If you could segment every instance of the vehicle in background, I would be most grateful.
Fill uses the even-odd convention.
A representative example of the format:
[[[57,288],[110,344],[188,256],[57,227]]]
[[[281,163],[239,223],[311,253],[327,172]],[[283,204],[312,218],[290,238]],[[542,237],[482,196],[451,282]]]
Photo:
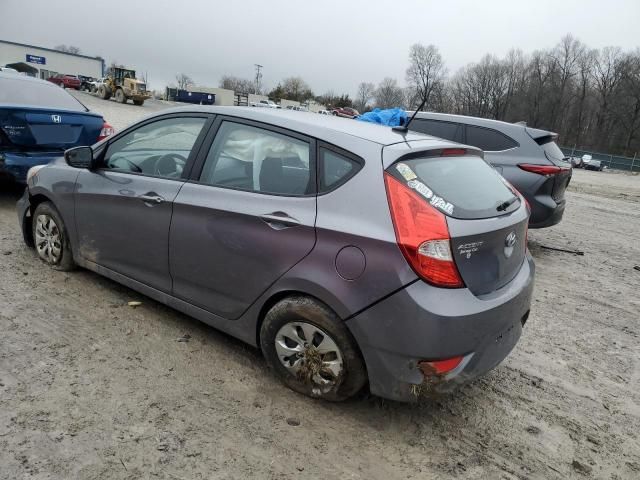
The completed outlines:
[[[80,90],[89,92],[92,91],[92,84],[97,80],[93,77],[91,77],[80,75],[78,75],[79,80],[81,81]]]
[[[33,172],[17,210],[25,240],[46,264],[63,271],[78,265],[97,272],[261,348],[269,367],[294,391],[335,402],[353,396],[367,384],[373,394],[400,401],[415,400],[418,392],[445,391],[480,376],[500,363],[516,345],[529,314],[535,269],[526,244],[529,211],[522,197],[484,161],[480,150],[440,139],[363,122],[348,122],[331,117],[257,108],[187,106],[163,111],[94,146],[71,149],[60,159]]]
[[[77,146],[90,145],[112,134],[114,129],[99,114],[89,111],[85,106],[66,91],[57,87],[52,83],[31,77],[0,72],[0,175],[24,184],[27,179],[27,171],[33,166],[45,164],[57,157],[61,157],[66,149]]]
[[[178,89],[175,90],[175,95],[170,99],[174,101],[185,103],[197,104],[202,105],[211,105],[215,104],[215,94],[206,93],[206,92],[189,91]]]
[[[331,112],[327,110],[320,110],[316,113],[323,115],[331,115]]]
[[[339,107],[332,110],[332,115],[347,118],[354,118],[360,115],[360,113],[355,109],[348,107]]]
[[[426,112],[419,112],[410,126],[411,130],[480,148],[485,152],[484,158],[489,163],[526,198],[531,207],[530,228],[542,228],[554,225],[561,221],[566,206],[565,191],[570,181],[572,173],[571,164],[555,142],[557,134],[547,131],[529,127],[522,123],[511,123],[474,117]]]
[[[276,103],[271,100],[261,100],[257,102],[250,102],[250,106],[256,107],[271,108],[275,109],[280,108]]]
[[[598,160],[592,158],[592,155],[586,154],[582,158],[582,162],[584,170],[602,171],[604,168],[602,161]]]
[[[573,168],[582,168],[584,164],[583,161],[582,157],[576,156],[572,156],[568,158]]]
[[[80,89],[81,83],[80,79],[76,75],[62,74],[58,74],[47,79],[47,80],[52,83],[64,88],[70,88],[78,90]]]
[[[99,79],[95,79],[94,81],[90,82],[90,92],[95,94],[96,93],[97,93],[100,86],[101,85],[105,83],[106,77],[103,77]]]
[[[297,111],[307,112],[309,111],[307,107],[303,106],[294,106],[292,109],[292,110]]]
[[[135,70],[113,67],[105,78],[102,84],[98,85],[98,96],[103,99],[107,100],[113,96],[118,103],[125,104],[130,98],[136,106],[142,106],[145,100],[151,98],[151,94],[147,92],[145,83],[137,79]]]

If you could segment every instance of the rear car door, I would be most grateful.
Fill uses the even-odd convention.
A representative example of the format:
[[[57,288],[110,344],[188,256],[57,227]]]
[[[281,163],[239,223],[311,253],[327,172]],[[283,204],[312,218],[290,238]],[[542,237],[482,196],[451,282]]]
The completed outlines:
[[[286,130],[258,123],[229,118],[218,118],[214,127],[215,137],[208,152],[204,151],[192,174],[192,180],[185,184],[175,199],[169,246],[169,261],[173,284],[173,295],[226,319],[236,319],[274,282],[309,253],[314,248],[316,208],[315,141]]]
[[[75,199],[75,217],[81,256],[87,260],[167,293],[171,292],[171,281],[168,262],[168,242],[173,204],[206,133],[207,115],[179,114],[150,120],[133,128],[109,142],[102,154],[101,168],[93,171],[83,170],[77,177]]]

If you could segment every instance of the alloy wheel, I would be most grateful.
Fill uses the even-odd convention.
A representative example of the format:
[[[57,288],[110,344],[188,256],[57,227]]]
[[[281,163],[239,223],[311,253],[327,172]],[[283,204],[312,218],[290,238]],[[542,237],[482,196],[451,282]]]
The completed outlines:
[[[36,250],[41,259],[50,264],[56,264],[60,262],[62,255],[62,244],[61,233],[59,228],[52,217],[45,214],[41,214],[36,218],[35,239]]]

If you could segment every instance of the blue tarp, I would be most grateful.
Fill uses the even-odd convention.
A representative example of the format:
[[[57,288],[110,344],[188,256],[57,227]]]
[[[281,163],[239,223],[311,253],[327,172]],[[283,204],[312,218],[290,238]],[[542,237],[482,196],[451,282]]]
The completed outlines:
[[[408,118],[405,110],[400,108],[387,109],[383,110],[377,108],[372,111],[362,114],[356,118],[357,120],[389,126],[401,126],[407,124]]]

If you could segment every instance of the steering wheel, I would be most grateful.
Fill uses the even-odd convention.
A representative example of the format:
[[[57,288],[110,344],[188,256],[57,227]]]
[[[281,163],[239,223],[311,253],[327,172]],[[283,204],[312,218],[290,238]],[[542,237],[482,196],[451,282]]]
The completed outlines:
[[[169,177],[178,177],[181,175],[187,160],[184,156],[176,153],[169,153],[159,157],[154,166],[154,174],[158,176]]]

